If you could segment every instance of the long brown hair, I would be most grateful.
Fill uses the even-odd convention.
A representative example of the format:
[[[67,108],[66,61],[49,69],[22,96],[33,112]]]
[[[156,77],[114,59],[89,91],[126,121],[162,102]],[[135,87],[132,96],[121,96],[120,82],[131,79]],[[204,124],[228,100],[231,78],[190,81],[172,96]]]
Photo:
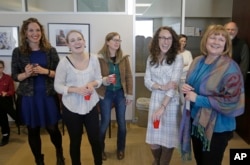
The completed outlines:
[[[100,49],[102,50],[99,50],[98,54],[102,54],[106,60],[110,60],[110,53],[107,43],[108,42],[114,38],[112,37],[119,36],[120,39],[120,37],[119,33],[115,32],[111,32],[107,34],[105,38],[105,42],[102,48]],[[120,60],[122,57],[123,53],[121,47],[121,43],[117,51],[116,52],[115,57],[116,55],[116,61],[120,61]]]
[[[151,58],[150,65],[155,65],[155,63],[158,67],[159,63],[158,57],[161,52],[159,45],[159,34],[162,30],[166,30],[170,32],[172,36],[172,44],[170,48],[165,55],[166,56],[165,61],[167,64],[171,64],[173,63],[175,59],[177,54],[178,54],[179,46],[179,40],[178,36],[174,30],[170,27],[165,26],[161,27],[155,32],[155,33],[153,37],[152,41],[150,45],[149,50],[151,54]]]
[[[51,45],[45,35],[45,31],[43,25],[35,18],[29,18],[26,20],[24,20],[20,31],[20,48],[19,46],[21,53],[22,53],[27,55],[31,53],[32,50],[31,49],[27,40],[26,34],[28,29],[28,25],[31,23],[36,23],[40,27],[41,33],[41,37],[39,45],[40,49],[41,50],[47,52],[50,50],[51,46]]]

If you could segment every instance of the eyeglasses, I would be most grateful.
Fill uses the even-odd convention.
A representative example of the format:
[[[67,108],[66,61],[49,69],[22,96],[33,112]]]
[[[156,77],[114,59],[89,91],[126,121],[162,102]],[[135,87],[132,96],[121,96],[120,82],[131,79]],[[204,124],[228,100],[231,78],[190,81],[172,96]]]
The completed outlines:
[[[172,41],[173,38],[171,37],[166,37],[168,38],[159,36],[158,39],[165,42],[166,41]]]
[[[123,41],[119,39],[111,39],[112,41],[120,43]]]

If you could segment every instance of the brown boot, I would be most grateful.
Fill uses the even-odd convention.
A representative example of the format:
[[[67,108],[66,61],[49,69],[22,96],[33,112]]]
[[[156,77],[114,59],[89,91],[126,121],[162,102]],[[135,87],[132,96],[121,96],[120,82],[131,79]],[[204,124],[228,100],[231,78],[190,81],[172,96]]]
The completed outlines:
[[[171,160],[174,149],[175,148],[170,148],[162,147],[162,150],[160,160],[160,165],[169,165],[170,164],[170,160]]]
[[[151,149],[151,151],[154,157],[154,163],[153,161],[152,165],[160,165],[160,159],[162,150],[161,147],[157,149]]]

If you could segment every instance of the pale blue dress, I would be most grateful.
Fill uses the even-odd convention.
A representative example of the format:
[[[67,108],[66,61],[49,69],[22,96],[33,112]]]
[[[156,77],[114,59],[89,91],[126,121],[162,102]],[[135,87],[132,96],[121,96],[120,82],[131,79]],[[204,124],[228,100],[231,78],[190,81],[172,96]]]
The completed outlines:
[[[146,137],[146,143],[151,144],[155,144],[163,146],[169,148],[177,148],[179,145],[179,129],[181,116],[181,112],[179,107],[180,105],[180,99],[178,89],[174,90],[163,91],[159,90],[153,90],[151,86],[155,83],[162,84],[166,84],[170,81],[174,81],[179,83],[181,76],[183,68],[183,59],[181,55],[177,55],[175,61],[170,65],[166,64],[165,62],[157,67],[150,65],[150,56],[147,60],[147,64],[146,71],[144,79],[145,86],[152,92],[151,95],[149,107],[148,120],[147,130]],[[167,106],[161,118],[160,123],[159,129],[153,129],[152,113],[161,106],[163,99],[166,95],[171,96],[171,100]]]

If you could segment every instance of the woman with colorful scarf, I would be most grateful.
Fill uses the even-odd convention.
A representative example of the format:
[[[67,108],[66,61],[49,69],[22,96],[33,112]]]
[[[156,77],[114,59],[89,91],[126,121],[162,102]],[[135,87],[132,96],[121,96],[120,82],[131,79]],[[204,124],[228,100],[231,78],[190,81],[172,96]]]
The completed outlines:
[[[244,111],[244,81],[240,70],[237,64],[231,58],[231,53],[232,49],[230,37],[222,25],[210,25],[201,40],[201,49],[202,55],[194,59],[189,70],[186,81],[182,88],[182,92],[185,93],[185,103],[183,116],[181,124],[180,134],[181,152],[184,159],[191,159],[191,138],[194,155],[197,165],[221,165],[224,152],[228,144],[228,141],[232,138],[236,125],[235,117],[241,115]]]

